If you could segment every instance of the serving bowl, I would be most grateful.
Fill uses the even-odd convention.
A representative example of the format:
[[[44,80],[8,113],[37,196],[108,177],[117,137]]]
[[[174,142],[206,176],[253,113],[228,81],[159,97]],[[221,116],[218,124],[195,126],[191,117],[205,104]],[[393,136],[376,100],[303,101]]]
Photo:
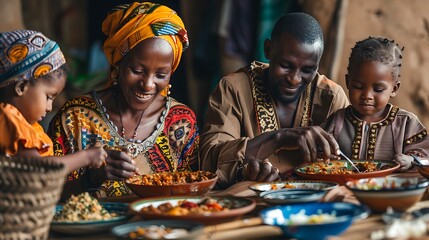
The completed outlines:
[[[293,203],[314,202],[318,202],[324,197],[326,192],[325,190],[305,189],[290,189],[292,190],[284,189],[275,190],[263,192],[259,195],[261,199],[270,204],[275,204],[277,205]]]
[[[352,191],[356,197],[361,203],[366,205],[374,212],[380,213],[385,212],[389,206],[396,211],[404,211],[411,207],[423,197],[429,183],[427,179],[419,177],[384,177],[380,178],[368,178],[346,182],[346,187]]]
[[[261,211],[260,216],[265,224],[276,226],[282,229],[284,235],[288,238],[294,238],[306,240],[311,239],[315,240],[324,239],[328,236],[334,236],[343,232],[356,220],[368,217],[370,211],[366,206],[353,204],[344,202],[325,202],[321,203],[306,203],[271,207]]]
[[[268,191],[284,189],[287,190],[304,190],[308,189],[317,190],[330,190],[336,188],[339,184],[335,182],[329,181],[307,180],[291,180],[289,181],[266,182],[252,184],[249,188],[258,193]]]
[[[400,167],[398,163],[388,160],[353,160],[356,166],[363,168],[369,164],[375,168],[370,171],[362,171],[358,173],[354,171],[352,166],[345,160],[331,160],[329,164],[322,162],[317,162],[307,163],[299,166],[294,169],[294,172],[299,176],[305,179],[320,180],[337,182],[341,185],[345,185],[347,181],[358,179],[367,178],[380,177],[384,177],[394,172]]]
[[[142,198],[165,196],[173,196],[196,195],[203,195],[213,188],[218,178],[216,174],[206,171],[197,171],[193,172],[165,172],[142,175],[136,175],[125,181],[126,184],[133,193]]]

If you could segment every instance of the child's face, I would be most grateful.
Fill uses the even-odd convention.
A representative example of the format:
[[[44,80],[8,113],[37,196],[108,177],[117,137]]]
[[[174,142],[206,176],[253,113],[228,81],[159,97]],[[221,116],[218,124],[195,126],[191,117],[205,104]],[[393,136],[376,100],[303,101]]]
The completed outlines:
[[[52,80],[41,78],[36,80],[35,84],[26,83],[23,87],[23,91],[21,92],[21,96],[16,99],[15,105],[18,109],[23,115],[30,124],[40,121],[45,117],[48,112],[52,111],[52,105],[53,101],[61,92],[64,89],[66,81],[66,76],[62,75]]]
[[[385,116],[385,107],[388,103],[390,98],[396,96],[397,92],[399,88],[400,82],[393,79],[391,66],[375,61],[366,61],[357,66],[346,78],[347,87],[349,91],[350,102],[362,120],[369,122],[376,122],[382,120]]]

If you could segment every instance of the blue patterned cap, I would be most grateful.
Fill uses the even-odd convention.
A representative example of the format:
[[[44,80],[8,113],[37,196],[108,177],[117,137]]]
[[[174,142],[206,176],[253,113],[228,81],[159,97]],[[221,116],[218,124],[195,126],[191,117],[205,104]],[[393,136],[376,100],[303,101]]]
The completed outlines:
[[[49,39],[40,32],[29,30],[17,30],[13,31],[0,33],[0,88],[11,84],[21,80],[28,80],[37,78],[45,75],[57,69],[65,64],[65,58],[57,43]]]

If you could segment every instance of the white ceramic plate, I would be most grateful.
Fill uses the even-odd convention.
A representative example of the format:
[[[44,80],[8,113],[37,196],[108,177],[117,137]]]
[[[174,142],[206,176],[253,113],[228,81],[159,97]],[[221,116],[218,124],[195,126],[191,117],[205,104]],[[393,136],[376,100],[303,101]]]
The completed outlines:
[[[110,202],[112,203],[106,203],[101,202],[100,205],[104,208],[110,213],[115,212],[118,216],[108,220],[90,221],[67,222],[59,221],[52,221],[50,229],[55,232],[77,235],[100,232],[108,230],[115,226],[123,223],[129,220],[133,216],[128,213],[128,204],[124,203]],[[57,205],[55,212],[58,213],[63,207],[62,205]]]

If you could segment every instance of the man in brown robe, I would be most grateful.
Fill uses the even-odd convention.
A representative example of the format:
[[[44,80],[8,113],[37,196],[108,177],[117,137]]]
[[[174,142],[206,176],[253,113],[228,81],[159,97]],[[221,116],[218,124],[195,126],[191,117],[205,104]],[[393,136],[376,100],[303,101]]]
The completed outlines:
[[[267,39],[264,44],[264,53],[270,64],[254,62],[248,67],[222,78],[210,97],[201,142],[200,157],[203,169],[214,172],[219,176],[218,187],[225,188],[241,180],[272,181],[280,178],[285,179],[289,176],[293,168],[304,161],[314,161],[318,158],[328,159],[338,153],[338,145],[333,137],[317,126],[321,123],[332,113],[349,105],[348,99],[343,89],[337,84],[317,72],[323,49],[323,34],[319,24],[313,17],[303,13],[289,13],[278,20],[271,34],[271,40]]]

